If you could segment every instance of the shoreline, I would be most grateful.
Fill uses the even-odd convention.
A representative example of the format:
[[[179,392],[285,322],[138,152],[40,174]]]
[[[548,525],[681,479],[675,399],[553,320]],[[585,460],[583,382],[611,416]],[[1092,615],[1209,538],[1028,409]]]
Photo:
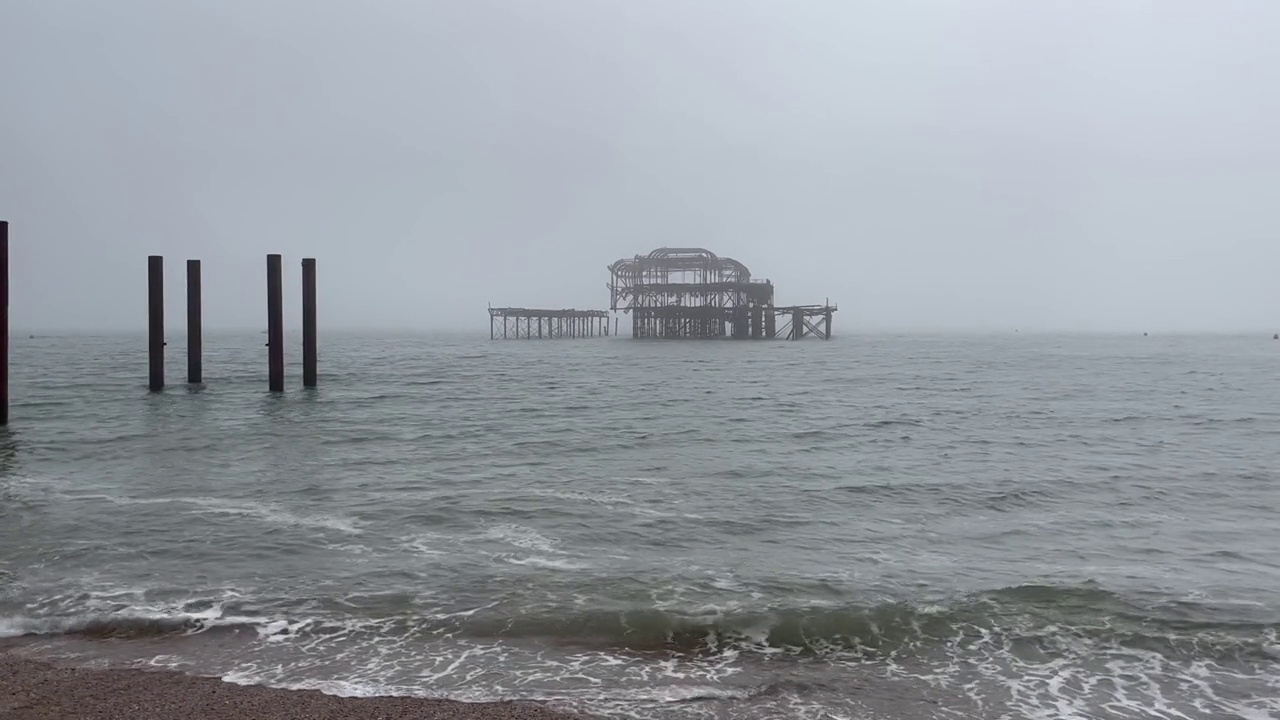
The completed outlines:
[[[230,683],[219,678],[190,675],[175,670],[74,667],[31,658],[0,650],[0,718],[7,720],[68,720],[76,718],[99,720],[321,720],[371,719],[386,720],[590,720],[585,716],[559,712],[535,702],[518,701],[482,703],[411,697],[342,697],[315,690],[296,690]]]

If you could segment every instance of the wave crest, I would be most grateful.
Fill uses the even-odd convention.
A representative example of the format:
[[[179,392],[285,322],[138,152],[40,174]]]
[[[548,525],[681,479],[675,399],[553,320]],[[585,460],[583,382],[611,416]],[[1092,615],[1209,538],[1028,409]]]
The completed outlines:
[[[524,640],[646,653],[651,652],[698,655],[734,652],[818,655],[851,653],[864,657],[925,653],[938,649],[987,643],[1051,645],[1080,639],[1119,646],[1190,655],[1267,656],[1279,628],[1275,622],[1221,617],[1215,622],[1188,616],[1185,608],[1152,609],[1090,585],[1066,587],[1026,585],[975,595],[947,605],[920,605],[894,601],[880,604],[789,607],[747,612],[681,612],[648,608],[549,611],[542,613],[513,612],[491,605],[477,611],[428,614],[299,614],[257,615],[223,605],[201,613],[122,612],[51,618],[0,618],[0,635],[65,635],[96,639],[137,639],[252,629],[260,638],[278,641],[322,635],[333,638],[355,631],[397,638],[444,631],[478,640]]]

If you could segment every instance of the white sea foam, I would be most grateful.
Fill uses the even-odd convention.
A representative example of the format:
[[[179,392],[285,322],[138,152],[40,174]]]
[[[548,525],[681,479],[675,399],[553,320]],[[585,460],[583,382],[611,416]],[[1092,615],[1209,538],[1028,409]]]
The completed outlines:
[[[188,505],[196,507],[187,512],[238,515],[253,518],[273,525],[311,527],[332,530],[349,534],[359,534],[363,531],[351,519],[324,513],[314,514],[292,510],[278,503],[251,501],[240,501],[201,496],[165,498],[139,498],[116,495],[103,494],[67,496],[79,499],[101,500],[120,505]]]
[[[570,560],[562,558],[555,558],[536,556],[530,556],[522,558],[511,557],[505,558],[506,562],[517,565],[538,567],[543,568],[561,570],[581,570],[589,568],[589,564]]]
[[[363,531],[356,526],[352,520],[335,515],[299,513],[272,503],[226,501],[214,498],[183,498],[176,501],[192,503],[209,512],[247,516],[280,526],[300,526],[327,529],[349,534],[359,534]]]
[[[504,524],[491,527],[482,537],[484,539],[500,541],[522,549],[552,554],[563,554],[555,546],[558,542],[542,535],[532,528],[515,524]]]

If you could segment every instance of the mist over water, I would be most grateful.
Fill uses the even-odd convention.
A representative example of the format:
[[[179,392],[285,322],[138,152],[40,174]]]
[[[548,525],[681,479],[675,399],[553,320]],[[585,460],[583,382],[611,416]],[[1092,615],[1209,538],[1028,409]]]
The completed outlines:
[[[1280,346],[1262,336],[840,336],[830,342],[487,341],[464,336],[325,335],[320,389],[305,393],[294,365],[285,396],[268,396],[260,335],[207,337],[206,387],[194,392],[180,385],[182,343],[171,338],[170,388],[160,395],[145,392],[145,344],[135,337],[14,339],[13,426],[0,440],[0,633],[35,654],[165,666],[232,679],[349,693],[401,693],[473,699],[530,698],[612,716],[651,718],[1264,718],[1280,712],[1280,622],[1275,483],[1280,476],[1280,390],[1271,379]]]

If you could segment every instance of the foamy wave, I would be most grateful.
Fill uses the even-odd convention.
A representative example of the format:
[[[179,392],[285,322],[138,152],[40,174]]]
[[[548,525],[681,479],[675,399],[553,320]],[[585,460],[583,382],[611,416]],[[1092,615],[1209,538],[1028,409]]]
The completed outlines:
[[[403,694],[398,688],[375,683],[334,680],[304,680],[280,683],[265,682],[261,674],[250,670],[237,670],[222,675],[221,679],[226,682],[242,686],[265,685],[292,690],[316,690],[325,694],[343,697],[376,697]]]
[[[536,556],[522,558],[506,558],[506,562],[517,565],[528,566],[559,570],[581,570],[589,568],[589,564],[577,562],[561,558],[552,558]]]
[[[561,554],[561,550],[555,549],[556,541],[548,538],[529,527],[513,524],[504,524],[492,527],[483,535],[483,539],[500,541],[523,549],[552,554]]]
[[[247,625],[255,623],[256,619],[224,617],[219,606],[203,612],[188,613],[134,609],[128,612],[109,614],[88,614],[59,617],[37,617],[15,616],[0,617],[0,637],[15,637],[33,635],[80,635],[105,638],[135,638],[174,634],[195,634],[216,626]]]
[[[81,496],[85,499],[100,499],[120,505],[151,505],[164,504],[195,505],[199,510],[188,511],[236,515],[254,518],[273,525],[309,527],[332,530],[348,534],[359,534],[363,531],[351,520],[333,515],[300,513],[284,507],[277,503],[238,501],[209,497],[135,498],[109,495]]]

